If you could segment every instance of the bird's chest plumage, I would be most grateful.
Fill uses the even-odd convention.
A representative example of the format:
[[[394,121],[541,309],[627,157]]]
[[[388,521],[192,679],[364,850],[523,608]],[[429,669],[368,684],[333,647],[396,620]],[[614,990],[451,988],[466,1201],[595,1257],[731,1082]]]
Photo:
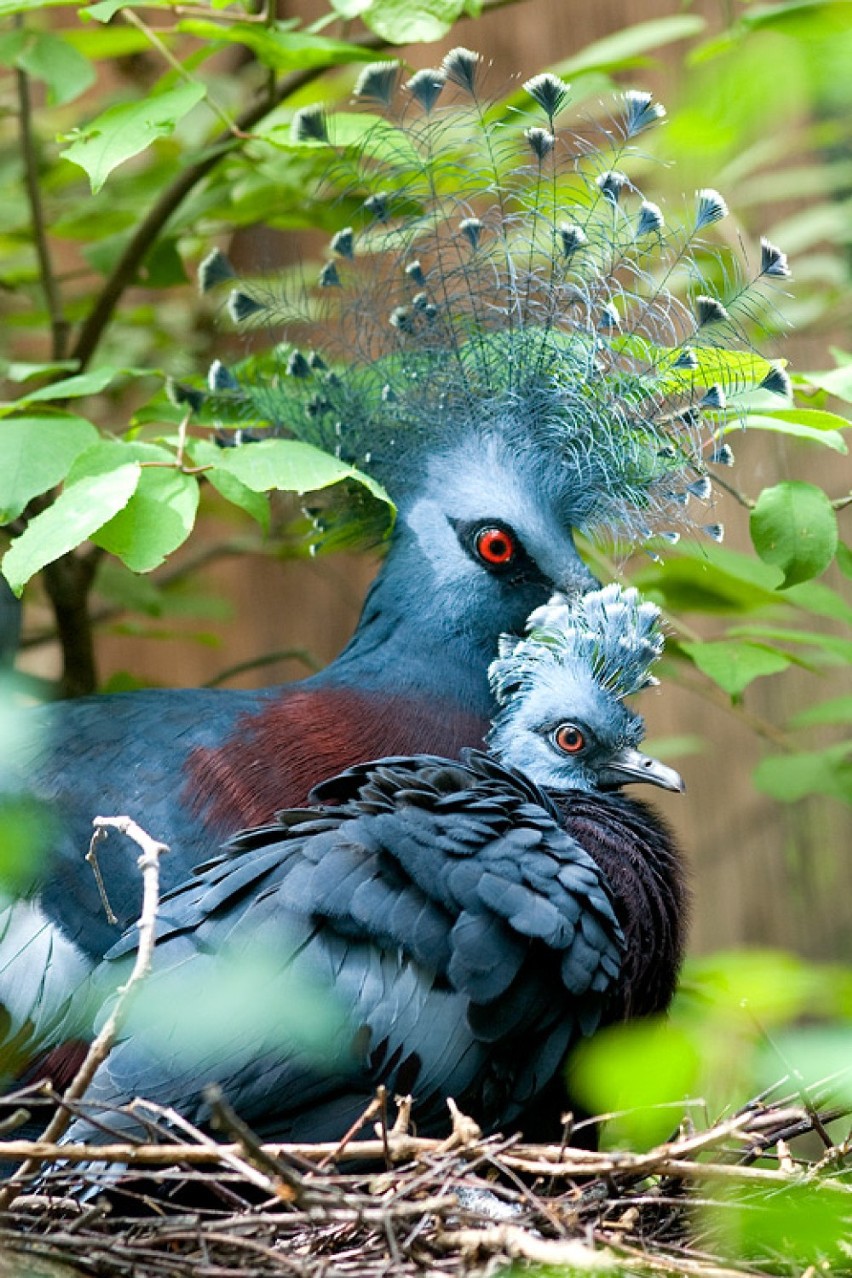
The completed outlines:
[[[454,758],[464,746],[481,746],[488,725],[485,720],[441,699],[370,693],[335,687],[287,691],[254,714],[241,718],[232,737],[213,749],[195,749],[187,760],[185,798],[216,834],[230,833],[240,827],[267,822],[281,809],[306,804],[311,788],[320,781],[366,759],[424,752]]]

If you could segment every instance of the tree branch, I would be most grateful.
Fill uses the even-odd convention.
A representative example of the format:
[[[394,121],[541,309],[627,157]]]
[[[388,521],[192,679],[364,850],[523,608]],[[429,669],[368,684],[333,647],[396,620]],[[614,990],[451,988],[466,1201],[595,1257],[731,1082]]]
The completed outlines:
[[[43,568],[43,581],[56,618],[58,635],[63,655],[62,696],[69,697],[85,695],[94,691],[97,685],[97,678],[92,628],[88,610],[88,599],[95,569],[95,562],[70,552]]]
[[[224,158],[243,145],[244,140],[229,130],[220,134],[204,151],[202,157],[183,170],[166,189],[137,227],[79,333],[72,351],[81,371],[88,365],[125,290],[131,286],[143,261],[167,223],[194,188],[217,167]],[[247,134],[272,110],[297,91],[320,77],[329,68],[321,67],[292,73],[282,78],[272,94],[264,93],[262,98],[237,117],[233,128],[239,134]],[[357,42],[362,48],[379,51],[390,46],[388,41],[371,34]],[[519,0],[485,0],[481,13],[508,6]]]
[[[52,334],[52,359],[59,360],[64,359],[69,327],[64,315],[62,298],[53,268],[39,184],[38,163],[34,140],[29,77],[26,71],[17,66],[16,72],[21,148],[24,166],[25,183],[33,230],[33,236]],[[22,15],[16,15],[16,25],[23,30]]]

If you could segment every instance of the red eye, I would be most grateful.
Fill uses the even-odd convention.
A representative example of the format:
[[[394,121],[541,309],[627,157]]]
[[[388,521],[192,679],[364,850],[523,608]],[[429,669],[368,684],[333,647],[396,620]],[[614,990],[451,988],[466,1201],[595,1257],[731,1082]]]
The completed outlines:
[[[485,563],[500,566],[509,564],[516,555],[516,547],[514,539],[505,529],[496,526],[482,528],[475,536],[475,548],[478,555]]]
[[[567,723],[560,726],[554,734],[554,742],[560,750],[567,754],[578,754],[585,746],[585,739],[581,730],[575,724]]]

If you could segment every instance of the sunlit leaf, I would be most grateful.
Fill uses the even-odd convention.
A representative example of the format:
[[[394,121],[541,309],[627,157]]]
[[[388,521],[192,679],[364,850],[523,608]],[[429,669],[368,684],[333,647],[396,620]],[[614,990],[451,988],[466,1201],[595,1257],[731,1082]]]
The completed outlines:
[[[0,522],[8,522],[20,515],[32,498],[46,492],[64,479],[75,458],[98,441],[98,433],[94,425],[84,418],[70,415],[15,417],[0,421]]]
[[[245,512],[260,525],[264,532],[268,532],[270,525],[270,511],[269,500],[264,494],[250,488],[233,474],[219,466],[223,451],[207,439],[194,439],[188,443],[188,452],[195,464],[212,467],[205,474],[210,485],[229,503]]]
[[[141,471],[138,462],[130,461],[117,465],[113,444],[101,442],[85,451],[75,461],[62,492],[52,506],[36,516],[21,535],[13,541],[2,562],[3,575],[17,594],[34,574],[86,540],[128,503],[139,481]]]
[[[845,402],[852,403],[852,357],[847,357],[847,361],[838,367],[824,372],[819,372],[799,374],[797,379],[826,392]]]
[[[749,414],[747,424],[749,428],[769,431],[807,440],[844,454],[848,452],[847,444],[839,430],[851,426],[847,420],[832,413],[815,410],[796,409],[781,411],[773,413]]]
[[[196,19],[185,19],[178,24],[178,30],[203,40],[238,44],[252,50],[264,64],[280,72],[338,65],[350,62],[369,61],[375,57],[375,50],[366,47],[300,31],[292,31],[286,23],[268,26],[246,23],[218,23]]]
[[[358,15],[367,27],[379,36],[393,44],[428,42],[441,39],[465,10],[465,0],[369,0],[358,9]],[[352,0],[343,0],[343,9],[351,9]],[[332,0],[333,8],[338,9],[337,3]]]
[[[300,441],[270,439],[220,451],[216,469],[231,474],[256,493],[275,489],[302,494],[318,490],[345,480],[353,480],[364,485],[374,496],[390,504],[390,499],[380,485],[370,477],[355,468],[312,446]]]
[[[133,572],[146,573],[157,567],[186,540],[193,528],[199,500],[198,480],[173,467],[174,457],[168,450],[149,444],[124,444],[116,441],[113,445],[116,466],[125,464],[124,459],[133,458],[143,465],[137,485],[128,503],[90,536],[93,542],[120,558]]]
[[[33,403],[57,401],[102,393],[123,371],[113,366],[101,366],[92,370],[56,381],[28,392],[17,401],[15,406],[27,406]]]
[[[89,177],[93,193],[98,192],[113,169],[144,150],[156,139],[171,134],[179,121],[206,96],[204,84],[182,82],[172,88],[145,96],[140,100],[109,108],[94,120],[77,131],[62,153],[65,158],[83,168]]]

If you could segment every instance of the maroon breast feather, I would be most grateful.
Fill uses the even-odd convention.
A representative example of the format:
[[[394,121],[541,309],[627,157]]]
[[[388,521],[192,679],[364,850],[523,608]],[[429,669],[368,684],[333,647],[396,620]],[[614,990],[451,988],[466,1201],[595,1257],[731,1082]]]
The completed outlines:
[[[481,746],[488,721],[443,702],[403,696],[374,695],[338,688],[286,692],[255,714],[243,716],[231,738],[218,747],[194,749],[188,760],[184,799],[212,831],[221,837],[243,827],[269,822],[278,809],[305,805],[312,786],[349,766],[386,756],[426,753],[455,758],[464,746]]]

